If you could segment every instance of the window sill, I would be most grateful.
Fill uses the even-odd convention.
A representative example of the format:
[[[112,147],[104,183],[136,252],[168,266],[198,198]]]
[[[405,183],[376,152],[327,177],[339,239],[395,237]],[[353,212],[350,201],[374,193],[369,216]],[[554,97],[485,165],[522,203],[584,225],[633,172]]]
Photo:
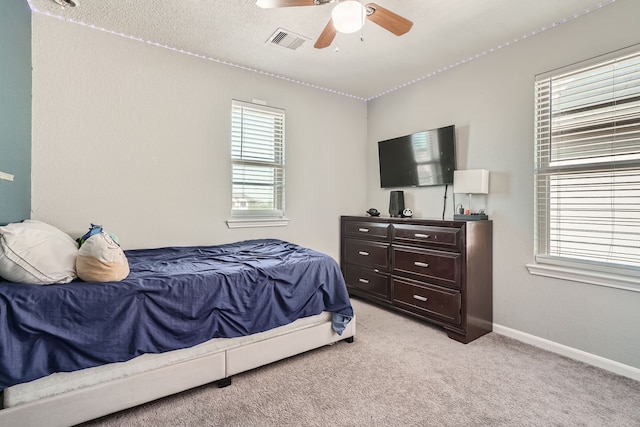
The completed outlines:
[[[290,219],[282,217],[283,218],[244,218],[240,219],[236,218],[226,220],[226,223],[229,229],[242,228],[247,228],[270,227],[282,227],[287,226]]]
[[[525,264],[530,274],[560,279],[580,282],[594,285],[607,287],[636,292],[640,292],[640,279],[636,277],[619,274],[593,271],[564,266],[537,263],[533,264]]]

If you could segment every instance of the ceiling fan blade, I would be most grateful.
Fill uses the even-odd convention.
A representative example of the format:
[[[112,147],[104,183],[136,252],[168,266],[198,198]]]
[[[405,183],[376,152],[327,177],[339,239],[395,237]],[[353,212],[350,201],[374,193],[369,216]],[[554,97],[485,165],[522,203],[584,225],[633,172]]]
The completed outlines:
[[[370,3],[366,5],[367,11],[367,18],[371,21],[394,34],[398,36],[402,35],[408,32],[414,24],[409,20],[374,3]]]
[[[330,19],[314,45],[314,48],[321,49],[330,46],[334,39],[336,35],[336,30],[333,23],[333,19]]]
[[[257,0],[255,4],[262,8],[277,8],[282,7],[305,6],[311,6],[316,4],[314,0]]]

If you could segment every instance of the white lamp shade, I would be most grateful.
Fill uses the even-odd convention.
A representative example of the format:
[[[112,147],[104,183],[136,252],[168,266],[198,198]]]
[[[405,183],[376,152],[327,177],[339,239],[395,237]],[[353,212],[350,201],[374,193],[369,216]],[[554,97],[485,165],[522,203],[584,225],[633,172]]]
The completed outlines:
[[[454,187],[453,192],[457,194],[488,194],[489,190],[489,170],[479,169],[475,170],[454,170]]]
[[[363,5],[358,1],[350,0],[352,1],[344,1],[335,6],[332,12],[332,18],[333,24],[336,30],[342,33],[352,33],[361,29],[365,23],[366,11]]]

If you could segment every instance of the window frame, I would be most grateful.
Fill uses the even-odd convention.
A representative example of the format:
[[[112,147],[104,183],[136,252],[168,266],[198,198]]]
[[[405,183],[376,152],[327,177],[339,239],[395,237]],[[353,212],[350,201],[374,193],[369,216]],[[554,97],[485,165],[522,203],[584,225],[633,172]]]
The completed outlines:
[[[550,165],[552,145],[551,128],[543,129],[546,120],[549,127],[552,114],[551,102],[552,94],[548,95],[549,106],[540,105],[539,85],[573,72],[577,73],[584,69],[601,67],[605,64],[631,56],[640,56],[640,45],[635,45],[612,53],[538,75],[535,80],[535,113],[534,126],[535,130],[534,213],[534,249],[535,263],[527,264],[528,271],[532,274],[640,292],[640,267],[614,263],[596,261],[555,255],[549,250],[550,222],[549,216],[551,211],[549,178],[554,176],[561,177],[577,172],[576,170],[595,174],[598,169],[606,169],[612,176],[620,171],[631,169],[636,175],[640,173],[640,160],[611,162],[607,165],[602,161],[606,156],[595,157],[597,161],[587,162],[582,165],[566,165],[554,166]],[[640,124],[640,120],[635,117],[634,125]],[[546,138],[547,145],[541,148],[546,143],[540,142]]]
[[[276,226],[285,226],[289,222],[284,213],[285,203],[285,110],[271,107],[261,103],[249,102],[232,99],[231,108],[230,138],[231,150],[230,156],[231,170],[231,218],[226,221],[229,228]],[[256,197],[265,197],[274,209],[238,209],[234,202],[243,184],[259,192],[263,191],[260,186],[266,190],[264,194]],[[272,182],[267,173],[271,168]],[[273,124],[268,124],[271,119]]]

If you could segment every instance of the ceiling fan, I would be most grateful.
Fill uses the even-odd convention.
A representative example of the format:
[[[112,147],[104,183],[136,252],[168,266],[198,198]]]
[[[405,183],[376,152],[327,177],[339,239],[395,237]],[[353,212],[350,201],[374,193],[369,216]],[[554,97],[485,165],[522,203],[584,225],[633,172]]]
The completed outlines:
[[[330,46],[338,32],[348,33],[358,31],[364,24],[365,18],[380,26],[386,30],[398,36],[405,34],[411,29],[413,23],[407,19],[374,3],[363,5],[357,0],[340,0],[333,10],[331,18],[318,38],[313,47],[320,49]],[[313,6],[336,2],[336,0],[257,0],[256,4],[262,8],[273,8],[299,6]]]

